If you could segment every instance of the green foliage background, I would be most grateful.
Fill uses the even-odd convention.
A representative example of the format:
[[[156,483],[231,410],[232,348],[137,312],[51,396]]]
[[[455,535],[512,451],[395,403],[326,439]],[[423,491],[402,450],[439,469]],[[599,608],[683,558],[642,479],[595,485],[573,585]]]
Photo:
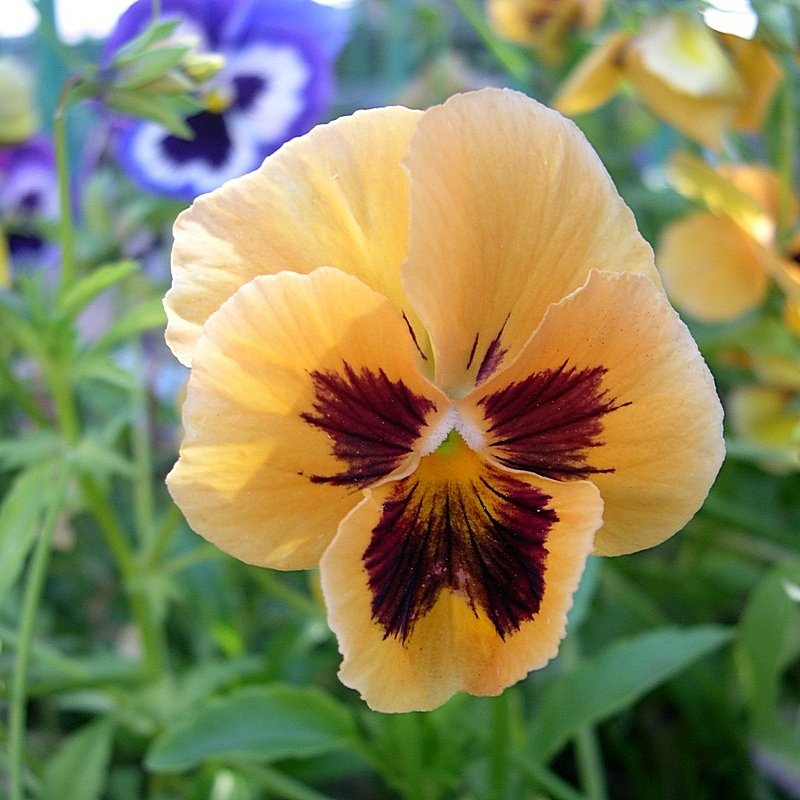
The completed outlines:
[[[161,336],[163,283],[149,277],[124,243],[143,227],[166,239],[179,205],[140,194],[108,166],[91,178],[75,237],[76,277],[56,290],[35,273],[19,277],[0,294],[0,671],[6,709],[0,772],[22,763],[21,787],[0,778],[0,798],[20,789],[36,800],[457,800],[604,800],[749,800],[800,798],[800,482],[797,441],[777,466],[769,454],[731,439],[728,459],[702,511],[683,531],[655,550],[613,559],[590,560],[558,659],[497,698],[456,697],[434,713],[387,716],[371,712],[335,678],[339,659],[313,575],[269,572],[238,563],[193,535],[166,494],[162,480],[175,459],[179,433],[178,408],[157,398],[148,379],[153,340]],[[546,68],[531,51],[497,38],[476,2],[366,0],[360,4],[357,28],[339,63],[339,89],[332,115],[397,101],[436,103],[453,89],[447,60],[457,56],[471,82],[514,86],[546,102],[592,40],[591,34],[570,38],[564,65]],[[686,145],[679,134],[645,112],[632,95],[625,95],[579,120],[650,240],[690,206],[661,179],[669,154]],[[779,56],[787,75],[763,135],[734,141],[741,157],[779,166],[797,120],[799,7],[760,0],[761,31]],[[800,365],[799,339],[780,324],[778,297],[772,296],[760,311],[729,325],[692,327],[725,395],[731,388],[754,379],[749,369],[724,358],[732,350],[782,355]],[[95,45],[67,48],[56,40],[49,2],[42,2],[43,24],[28,47],[37,52],[41,108],[51,117],[61,84],[96,56]],[[89,344],[78,334],[78,319],[91,302],[108,294],[114,309],[113,322]],[[614,24],[626,23],[679,4],[616,2],[610,12]],[[78,159],[89,122],[74,113],[68,120],[72,162]],[[20,661],[21,644],[31,642],[30,656]]]

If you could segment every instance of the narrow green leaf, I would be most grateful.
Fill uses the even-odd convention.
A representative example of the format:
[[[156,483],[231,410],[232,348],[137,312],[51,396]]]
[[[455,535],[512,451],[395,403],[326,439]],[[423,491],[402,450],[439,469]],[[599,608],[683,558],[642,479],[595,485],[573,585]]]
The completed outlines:
[[[53,430],[43,429],[20,434],[16,437],[0,439],[0,467],[6,470],[15,470],[31,466],[56,457],[62,452],[64,445],[62,437]]]
[[[22,570],[26,558],[35,540],[40,514],[49,501],[53,472],[52,462],[31,467],[18,475],[6,495],[0,507],[0,578],[0,598],[14,585]]]
[[[178,66],[187,54],[191,48],[185,45],[175,46],[164,45],[144,52],[129,65],[130,72],[116,84],[119,88],[127,90],[139,88],[163,76],[170,70]]]
[[[346,708],[320,690],[281,685],[262,687],[244,687],[226,696],[210,700],[187,718],[167,730],[156,741],[145,759],[149,768],[158,771],[179,771],[194,768],[210,758],[226,758],[267,762],[287,758],[304,758],[336,751],[345,748],[354,735],[354,723]]]
[[[59,300],[59,308],[67,318],[73,318],[78,314],[96,297],[138,270],[138,262],[131,260],[124,260],[119,262],[103,265],[94,269],[91,273],[72,286]]]
[[[576,667],[543,687],[541,703],[535,714],[530,733],[532,751],[535,757],[545,762],[558,752],[580,727],[601,721],[628,707],[649,691],[668,680],[694,661],[721,646],[731,638],[731,632],[725,628],[711,625],[684,629],[663,628],[614,644],[595,656],[578,663]]]
[[[63,800],[67,798],[80,798],[80,800],[100,800],[106,784],[111,755],[111,750],[114,731],[113,723],[108,719],[100,719],[85,726],[67,738],[62,746],[45,764],[43,784],[38,800]]]
[[[112,63],[116,67],[126,66],[137,59],[141,54],[158,42],[168,39],[176,30],[180,24],[180,20],[170,20],[163,22],[153,22],[138,36],[121,46],[114,55]]]

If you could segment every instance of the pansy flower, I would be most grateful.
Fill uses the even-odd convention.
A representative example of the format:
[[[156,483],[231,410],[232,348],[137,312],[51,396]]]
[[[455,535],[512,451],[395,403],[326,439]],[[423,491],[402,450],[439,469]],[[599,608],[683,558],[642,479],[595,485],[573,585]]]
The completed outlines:
[[[321,118],[331,98],[334,60],[346,40],[350,22],[350,11],[307,0],[162,0],[162,18],[181,20],[174,36],[195,42],[198,52],[215,52],[224,56],[224,66],[203,87],[199,99],[205,107],[186,121],[195,138],[188,140],[177,137],[155,122],[141,120],[124,123],[117,140],[117,156],[129,175],[145,189],[182,199],[191,199],[257,167],[265,156],[289,139],[305,132]],[[151,19],[151,0],[137,0],[120,18],[105,47],[108,56],[143,31]]]
[[[487,9],[491,26],[503,37],[515,42],[533,47],[546,62],[558,63],[563,59],[565,42],[570,31],[576,28],[589,31],[598,24],[602,17],[607,4],[606,0],[488,0]]]
[[[166,297],[168,344],[191,371],[183,415],[185,437],[168,488],[194,530],[245,562],[282,569],[319,568],[328,617],[344,657],[339,676],[377,710],[433,709],[458,691],[491,696],[552,659],[564,634],[567,612],[589,553],[624,554],[657,544],[679,529],[699,508],[722,460],[721,413],[711,376],[685,326],[665,300],[649,248],[595,153],[572,122],[515,91],[487,89],[456,96],[423,112],[393,107],[362,111],[315,129],[269,157],[259,170],[197,200],[176,222],[172,287]]]
[[[0,221],[5,231],[11,263],[16,267],[41,266],[53,266],[57,258],[57,248],[46,240],[42,232],[42,223],[55,221],[58,214],[58,194],[54,150],[51,142],[44,137],[37,136],[22,144],[0,147]]]
[[[766,47],[758,41],[715,32],[693,15],[674,13],[648,19],[639,33],[615,32],[580,62],[559,89],[553,105],[565,114],[574,115],[593,110],[611,99],[625,82],[631,85],[638,99],[656,115],[702,145],[717,149],[728,129],[752,132],[759,130],[782,75],[781,69]]]
[[[768,167],[752,164],[724,164],[714,167],[689,154],[681,153],[674,158],[670,171],[672,181],[681,193],[705,206],[667,225],[661,235],[658,248],[658,264],[668,292],[675,303],[696,319],[707,322],[726,322],[758,307],[766,297],[770,279],[774,280],[785,293],[790,306],[800,304],[800,239],[786,248],[780,248],[777,235],[780,190],[778,177]],[[788,213],[793,225],[798,219],[798,203],[792,198]]]

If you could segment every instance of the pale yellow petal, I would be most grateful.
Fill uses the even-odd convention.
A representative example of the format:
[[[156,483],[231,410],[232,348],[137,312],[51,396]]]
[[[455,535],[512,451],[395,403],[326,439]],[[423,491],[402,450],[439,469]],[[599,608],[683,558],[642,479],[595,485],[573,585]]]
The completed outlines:
[[[771,179],[768,171],[762,168],[742,165],[726,165],[715,169],[698,157],[686,152],[679,152],[673,158],[668,168],[669,177],[678,191],[688,198],[699,200],[714,214],[727,216],[752,238],[765,245],[774,241],[777,206],[777,183]]]
[[[479,695],[496,695],[534,669],[544,666],[556,653],[565,631],[566,617],[602,514],[602,503],[595,488],[587,482],[564,484],[514,473],[512,477],[530,490],[543,492],[558,519],[547,532],[544,566],[544,588],[540,606],[532,619],[522,621],[517,630],[501,637],[482,607],[470,605],[467,587],[457,592],[442,588],[431,608],[416,622],[407,640],[388,633],[373,615],[373,593],[364,557],[396,485],[388,484],[369,492],[367,498],[343,521],[337,536],[321,560],[321,574],[330,627],[335,631],[344,658],[340,671],[341,682],[357,690],[373,709],[388,712],[428,710],[439,706],[458,691]],[[424,568],[442,573],[448,564],[423,562]],[[426,535],[423,522],[414,534]]]
[[[618,32],[610,36],[578,63],[561,86],[553,100],[553,107],[565,114],[572,116],[590,111],[606,103],[618,90],[624,74],[625,53],[631,37],[624,33]]]
[[[769,256],[767,252],[730,220],[704,212],[696,212],[667,226],[661,235],[657,255],[657,261],[668,294],[677,306],[696,319],[708,322],[720,322],[730,320],[758,307],[765,297],[768,283]]]
[[[725,132],[730,125],[733,113],[733,101],[726,97],[690,95],[675,88],[660,76],[651,72],[643,62],[641,52],[632,49],[626,62],[626,74],[632,84],[639,99],[653,114],[679,130],[692,139],[705,146],[715,150],[719,148]]]
[[[738,98],[743,92],[743,85],[736,71],[719,42],[699,17],[687,14],[669,14],[664,16],[649,19],[636,39],[632,49],[638,56],[644,69],[677,92],[694,97]]]
[[[356,276],[392,300],[400,308],[404,303],[400,288],[399,267],[407,252],[407,178],[400,164],[420,112],[397,107],[362,111],[320,127],[285,145],[253,173],[234,180],[208,195],[201,196],[176,222],[172,262],[173,284],[164,301],[168,316],[167,340],[177,357],[188,366],[204,321],[240,286],[256,276],[290,270],[304,273],[320,266],[333,266]]]
[[[445,399],[418,373],[414,347],[404,319],[389,301],[355,278],[332,268],[321,268],[307,275],[288,272],[259,277],[240,288],[207,322],[196,350],[183,413],[185,436],[178,462],[167,479],[171,494],[195,531],[244,562],[281,568],[313,567],[335,534],[339,521],[361,498],[361,488],[412,462],[415,438],[425,430],[424,417],[439,404],[444,409]],[[410,414],[413,424],[403,428]]]
[[[546,307],[582,285],[591,267],[641,273],[658,282],[650,247],[638,233],[633,215],[619,196],[603,165],[578,128],[558,113],[515,91],[490,89],[454,97],[441,106],[428,110],[415,131],[405,163],[409,171],[411,196],[409,259],[403,270],[405,292],[431,337],[437,384],[452,395],[464,395],[499,364],[514,357],[543,316]]]
[[[495,426],[487,431],[487,451],[503,462],[558,477],[590,479],[599,489],[604,502],[604,523],[596,538],[595,551],[605,556],[626,553],[656,545],[680,529],[701,506],[723,459],[722,414],[712,378],[693,340],[662,292],[643,276],[593,271],[584,287],[551,309],[517,361],[467,398]],[[502,419],[510,413],[509,398],[516,404],[511,421]],[[503,438],[493,442],[493,428]]]

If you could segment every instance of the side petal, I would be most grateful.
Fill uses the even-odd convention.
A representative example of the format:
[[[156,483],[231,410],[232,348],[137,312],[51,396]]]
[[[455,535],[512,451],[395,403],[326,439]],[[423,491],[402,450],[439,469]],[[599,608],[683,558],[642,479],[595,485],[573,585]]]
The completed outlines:
[[[639,235],[632,213],[620,198],[606,170],[578,128],[571,121],[516,91],[490,89],[457,96],[426,112],[412,138],[405,163],[410,175],[410,225],[409,258],[402,271],[406,295],[428,331],[434,356],[436,381],[450,395],[464,395],[520,350],[549,305],[583,284],[591,267],[638,272],[658,282],[649,245]]]
[[[667,226],[662,233],[657,252],[657,261],[668,294],[675,304],[696,319],[707,322],[719,322],[731,320],[759,306],[765,297],[768,283],[768,254],[761,246],[730,220],[704,212],[696,212]]]
[[[552,659],[565,632],[566,616],[602,515],[602,503],[596,489],[588,482],[563,484],[485,466],[447,486],[427,482],[429,476],[416,474],[370,491],[364,501],[342,522],[337,536],[321,560],[321,578],[330,622],[344,657],[339,676],[343,683],[358,690],[372,709],[391,712],[433,709],[461,690],[476,695],[494,695]]]
[[[194,530],[236,557],[250,563],[281,568],[303,568],[316,565],[320,555],[335,534],[339,521],[361,498],[360,490],[413,463],[414,442],[426,431],[426,420],[445,400],[417,371],[413,343],[403,318],[389,301],[356,279],[332,268],[321,268],[305,276],[289,272],[259,277],[239,289],[208,321],[197,347],[183,412],[185,435],[178,462],[168,477],[168,488]]]
[[[636,275],[592,272],[585,286],[560,303],[552,306],[517,361],[465,399],[484,417],[487,453],[505,465],[562,479],[589,478],[599,489],[604,502],[604,523],[596,538],[595,551],[605,556],[631,552],[658,544],[681,528],[701,506],[723,459],[722,412],[710,373],[689,332],[662,294],[648,279]]]
[[[607,102],[618,90],[624,74],[624,64],[625,52],[630,40],[629,35],[619,32],[612,35],[580,61],[560,87],[553,101],[553,107],[562,113],[571,116],[591,111]]]
[[[256,276],[287,270],[305,273],[320,266],[333,266],[356,276],[402,308],[399,267],[406,255],[408,218],[407,177],[399,165],[421,112],[397,107],[363,111],[316,128],[303,137],[293,140],[267,159],[259,170],[225,184],[218,190],[197,199],[176,221],[172,260],[173,284],[164,300],[168,316],[167,341],[178,359],[189,366],[203,323],[236,289]]]

